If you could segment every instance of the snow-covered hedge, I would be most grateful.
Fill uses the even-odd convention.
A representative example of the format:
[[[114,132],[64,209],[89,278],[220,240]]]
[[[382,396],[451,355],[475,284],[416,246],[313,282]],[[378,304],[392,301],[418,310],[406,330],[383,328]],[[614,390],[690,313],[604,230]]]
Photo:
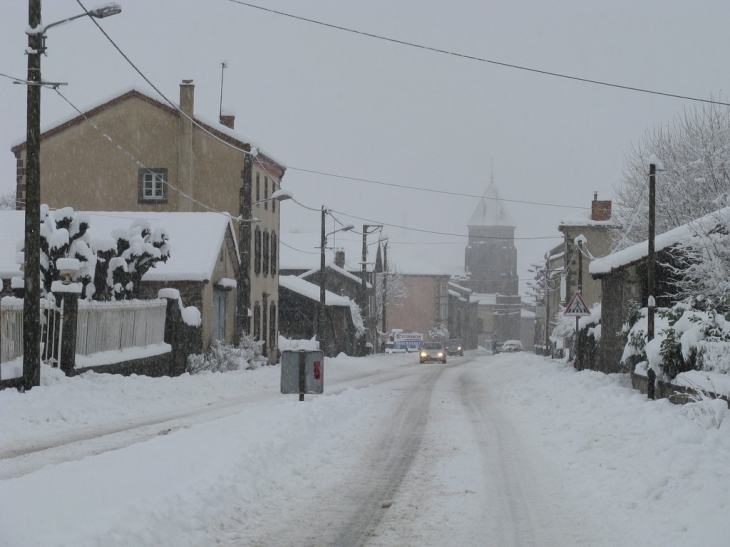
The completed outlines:
[[[622,358],[623,363],[631,364],[645,362],[661,377],[673,379],[681,372],[695,369],[726,374],[730,372],[730,322],[722,315],[713,310],[704,311],[695,309],[688,303],[679,303],[671,308],[657,308],[655,312],[654,339],[648,342],[646,338],[647,326],[647,308],[642,308],[632,315],[624,328],[628,339]]]

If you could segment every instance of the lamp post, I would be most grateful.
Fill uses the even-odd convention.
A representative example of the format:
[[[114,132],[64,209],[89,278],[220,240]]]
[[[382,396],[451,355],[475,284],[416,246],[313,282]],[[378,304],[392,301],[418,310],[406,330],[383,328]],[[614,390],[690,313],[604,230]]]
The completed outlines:
[[[23,388],[27,390],[40,384],[40,235],[40,135],[41,88],[44,84],[41,77],[41,56],[45,51],[45,33],[48,29],[85,16],[103,18],[121,13],[121,7],[113,2],[90,11],[47,25],[42,25],[41,10],[41,0],[29,0],[29,13],[28,48],[26,52],[28,56],[27,91],[27,126],[25,180],[25,237],[24,242],[25,266],[23,330],[24,334],[23,357]]]
[[[321,212],[321,229],[320,262],[320,270],[319,287],[320,291],[316,327],[317,338],[320,343],[320,349],[325,353],[325,324],[324,320],[326,309],[325,291],[326,281],[325,253],[327,242],[327,238],[332,234],[343,231],[349,231],[353,229],[354,225],[347,225],[342,227],[327,234],[325,232],[325,224],[326,216],[328,212],[326,208],[322,205]]]

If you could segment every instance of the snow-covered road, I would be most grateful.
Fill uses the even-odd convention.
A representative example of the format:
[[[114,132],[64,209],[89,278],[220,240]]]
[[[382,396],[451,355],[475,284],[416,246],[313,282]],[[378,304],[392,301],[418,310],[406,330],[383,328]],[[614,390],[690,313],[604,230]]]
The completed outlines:
[[[720,428],[704,429],[686,410],[663,401],[649,401],[629,388],[624,377],[581,371],[530,354],[490,356],[473,353],[443,365],[417,365],[412,355],[331,359],[325,367],[326,395],[299,400],[278,394],[279,367],[171,379],[127,378],[90,374],[71,379],[57,377],[26,394],[0,392],[0,546],[209,546],[390,546],[726,545],[730,527],[730,412],[726,411]]]

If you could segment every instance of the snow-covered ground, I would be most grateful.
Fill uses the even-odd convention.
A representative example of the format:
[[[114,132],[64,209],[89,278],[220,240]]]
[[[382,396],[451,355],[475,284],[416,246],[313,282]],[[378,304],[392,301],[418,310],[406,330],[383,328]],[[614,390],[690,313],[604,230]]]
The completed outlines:
[[[279,395],[279,367],[174,378],[119,377],[88,373],[70,380],[44,369],[46,385],[22,395],[10,389],[0,393],[0,546],[52,546],[235,545],[266,546],[338,544],[327,534],[341,527],[337,520],[392,466],[404,468],[393,489],[374,487],[373,526],[362,534],[372,546],[558,545],[725,546],[730,533],[730,410],[718,412],[714,428],[698,408],[677,407],[666,401],[650,401],[629,387],[627,377],[582,371],[528,353],[492,356],[470,353],[445,365],[418,365],[411,354],[327,360],[325,374],[326,394],[299,402],[297,397]],[[379,463],[399,441],[410,451],[406,458]],[[421,399],[427,412],[418,412]]]

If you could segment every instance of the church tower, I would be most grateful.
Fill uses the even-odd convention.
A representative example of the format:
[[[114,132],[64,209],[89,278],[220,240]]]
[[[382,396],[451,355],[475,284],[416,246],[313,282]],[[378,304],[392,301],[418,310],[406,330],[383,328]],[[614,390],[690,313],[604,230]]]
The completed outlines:
[[[488,187],[467,224],[468,230],[468,244],[465,251],[465,264],[470,280],[470,288],[477,293],[512,295],[518,295],[517,253],[514,243],[515,225],[500,196],[492,176]]]

